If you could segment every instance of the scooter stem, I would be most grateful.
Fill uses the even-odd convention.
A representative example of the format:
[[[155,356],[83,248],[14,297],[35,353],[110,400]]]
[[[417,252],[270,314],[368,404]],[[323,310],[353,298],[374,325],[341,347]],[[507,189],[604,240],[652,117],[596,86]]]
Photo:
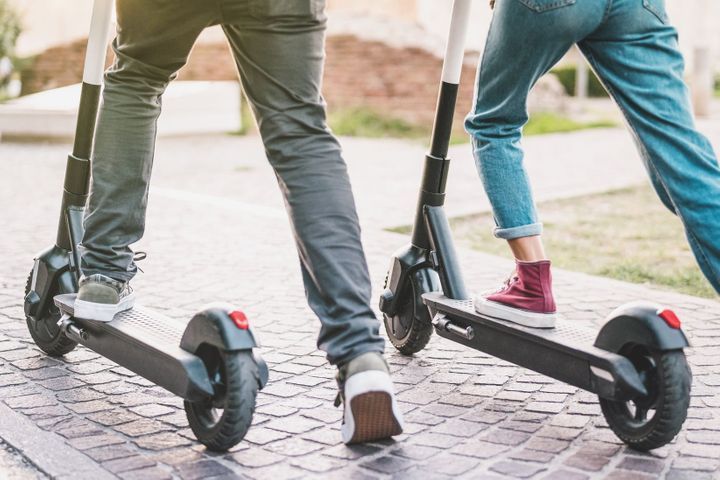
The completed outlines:
[[[77,122],[73,155],[78,158],[89,159],[91,151],[97,113],[107,50],[107,46],[113,9],[113,0],[95,0],[93,8],[84,65],[81,101]]]
[[[428,250],[431,246],[426,227],[424,210],[426,206],[440,206],[444,204],[445,189],[450,162],[447,158],[453,123],[459,83],[463,67],[464,50],[469,23],[472,0],[454,0],[449,31],[433,128],[430,151],[426,158],[414,223],[411,243],[417,248]]]
[[[84,66],[83,79],[72,155],[68,157],[65,176],[61,212],[56,241],[56,246],[67,251],[74,250],[76,246],[71,238],[70,230],[75,229],[77,235],[79,226],[72,227],[68,223],[68,209],[72,207],[80,209],[85,206],[89,189],[90,175],[90,161],[100,98],[103,74],[106,59],[107,45],[113,9],[113,0],[94,0],[92,16]]]
[[[454,0],[447,44],[443,64],[441,84],[432,137],[432,144],[430,154],[439,158],[446,158],[451,135],[458,88],[462,71],[466,40],[469,23],[472,0]]]

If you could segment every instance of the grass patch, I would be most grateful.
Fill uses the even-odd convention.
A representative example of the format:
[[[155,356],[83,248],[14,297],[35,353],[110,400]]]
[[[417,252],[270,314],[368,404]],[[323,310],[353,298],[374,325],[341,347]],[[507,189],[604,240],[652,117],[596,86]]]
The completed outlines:
[[[630,282],[669,288],[684,293],[709,298],[717,298],[717,294],[701,273],[687,243],[680,221],[663,207],[650,187],[637,187],[607,193],[541,203],[539,209],[545,228],[543,237],[548,254],[556,267]],[[459,243],[484,252],[512,258],[505,242],[493,237],[491,231],[494,222],[490,214],[452,219],[451,224]],[[394,230],[406,234],[410,228],[402,227]]]
[[[335,111],[330,114],[328,121],[331,128],[336,135],[345,136],[375,138],[396,138],[429,141],[432,127],[416,125],[404,120],[387,116],[366,108],[354,108]],[[592,128],[605,128],[618,126],[615,122],[604,120],[589,122],[579,122],[564,116],[549,112],[533,114],[523,131],[525,135],[534,135],[552,133],[569,132]],[[469,136],[463,131],[454,131],[451,140],[451,144],[461,144],[469,142]]]
[[[533,114],[523,130],[524,135],[537,135],[541,134],[569,132],[593,128],[609,128],[618,126],[615,122],[608,120],[601,120],[590,122],[579,122],[567,117],[562,116],[549,112]]]

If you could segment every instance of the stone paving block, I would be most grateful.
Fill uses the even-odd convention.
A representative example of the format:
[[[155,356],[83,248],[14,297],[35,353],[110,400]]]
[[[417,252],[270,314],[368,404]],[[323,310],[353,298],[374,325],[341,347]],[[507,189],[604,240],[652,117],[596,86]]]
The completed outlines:
[[[368,444],[361,444],[357,445],[352,445],[348,446],[344,445],[340,445],[323,451],[323,454],[336,458],[347,460],[355,460],[366,456],[370,456],[379,452],[382,450],[380,447]]]
[[[230,459],[235,462],[244,467],[253,468],[263,467],[275,464],[286,460],[286,457],[266,450],[253,450],[249,449],[231,455]]]
[[[576,453],[564,460],[564,464],[573,467],[586,471],[600,471],[610,462],[610,458],[604,456],[585,453]]]
[[[140,455],[134,455],[115,459],[102,462],[102,466],[108,470],[116,474],[133,470],[144,469],[150,467],[154,467],[156,463]]]
[[[114,426],[114,429],[122,433],[131,437],[136,437],[171,430],[173,429],[167,425],[155,420],[145,419],[141,419]]]
[[[384,455],[362,463],[362,466],[371,470],[385,474],[397,474],[397,473],[411,468],[414,464],[414,462],[403,458],[391,455]]]
[[[168,433],[161,433],[153,435],[149,435],[143,436],[134,440],[134,443],[140,447],[145,449],[158,451],[170,448],[187,446],[193,444],[193,442],[173,432]]]
[[[293,458],[290,462],[290,464],[313,473],[325,473],[342,468],[347,463],[321,454],[315,453],[307,456]]]
[[[560,453],[569,447],[570,443],[569,441],[537,436],[530,439],[524,446],[529,449],[552,453]]]
[[[93,435],[85,437],[80,437],[69,439],[68,443],[77,449],[83,451],[99,447],[104,447],[126,443],[125,439],[120,436],[115,434],[104,433],[97,435]]]
[[[659,474],[664,468],[665,463],[659,459],[635,457],[626,457],[618,464],[618,468],[650,474]]]
[[[686,456],[682,456],[674,460],[671,467],[678,470],[689,470],[711,472],[717,471],[720,467],[720,451],[718,451],[715,458],[705,458]]]
[[[295,457],[306,455],[315,452],[324,448],[322,444],[302,439],[303,438],[292,438],[285,441],[272,443],[265,447],[266,450],[286,456]]]
[[[157,467],[153,467],[151,468],[145,468],[138,470],[120,473],[119,476],[122,480],[170,480],[173,478],[172,473],[167,470]]]
[[[8,398],[4,400],[7,405],[13,409],[34,408],[40,407],[53,406],[57,404],[56,400],[54,399],[52,395],[44,394],[33,394]]]
[[[175,411],[174,409],[166,406],[153,404],[147,404],[129,408],[130,411],[139,415],[143,417],[149,417],[147,418],[157,417],[162,415],[166,415]]]
[[[114,426],[142,419],[138,415],[123,409],[116,409],[109,411],[101,411],[87,415],[86,418],[102,425],[107,426]]]
[[[510,453],[507,458],[529,462],[533,462],[545,464],[549,463],[554,459],[554,454],[548,452],[524,448],[524,449]]]
[[[670,469],[667,473],[665,479],[668,480],[714,480],[718,477],[708,472],[702,472],[683,470]]]
[[[437,433],[443,433],[468,438],[476,435],[480,432],[490,427],[486,424],[459,419],[450,419],[430,430]]]
[[[510,447],[494,443],[483,441],[472,440],[458,445],[451,450],[458,455],[465,455],[485,459],[495,457],[511,449]]]
[[[137,455],[137,450],[129,444],[117,444],[119,445],[104,446],[88,449],[83,452],[98,462],[102,462],[110,460],[115,460],[121,458],[125,458]]]
[[[294,434],[299,434],[304,433],[319,427],[323,426],[323,422],[322,422],[301,416],[296,416],[283,419],[275,419],[270,421],[265,424],[265,427],[287,433]]]
[[[545,470],[547,468],[533,464],[524,463],[516,461],[502,461],[494,464],[489,468],[493,471],[509,477],[518,478],[529,478]]]
[[[561,469],[559,470],[555,470],[548,473],[547,476],[541,477],[544,480],[586,480],[590,478],[590,476],[586,474],[574,471]]]
[[[266,445],[272,442],[288,438],[290,434],[272,429],[261,427],[251,428],[245,436],[245,441],[258,445]]]
[[[480,439],[492,443],[504,445],[516,446],[525,442],[532,437],[530,435],[525,433],[503,429],[496,429],[489,432],[480,437]]]
[[[93,401],[70,403],[66,404],[67,408],[79,414],[84,414],[95,413],[97,412],[111,410],[116,407],[112,404],[103,400],[91,400]]]
[[[67,403],[81,402],[102,399],[106,396],[100,393],[87,388],[78,388],[76,389],[68,390],[56,393],[56,397],[59,401]]]

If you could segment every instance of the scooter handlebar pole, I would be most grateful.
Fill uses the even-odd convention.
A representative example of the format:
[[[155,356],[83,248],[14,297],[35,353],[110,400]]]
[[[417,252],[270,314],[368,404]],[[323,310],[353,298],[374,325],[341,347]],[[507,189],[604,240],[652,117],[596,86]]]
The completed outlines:
[[[91,23],[84,65],[83,82],[92,85],[101,85],[106,58],[107,46],[113,9],[113,0],[95,0],[93,8]]]
[[[76,158],[89,159],[91,150],[98,108],[104,68],[106,59],[107,46],[113,9],[113,0],[95,0],[94,3],[84,65],[81,99],[78,115],[73,153]]]
[[[446,83],[459,84],[462,70],[466,40],[469,25],[470,11],[473,0],[454,0],[449,31],[449,36],[444,59],[442,75],[442,81]]]
[[[433,131],[430,155],[443,159],[447,156],[452,129],[458,87],[462,71],[465,46],[469,23],[472,0],[454,0],[442,72],[441,83]]]
[[[57,246],[68,251],[76,249],[70,234],[70,228],[68,217],[69,207],[83,207],[87,200],[90,178],[90,161],[101,92],[103,75],[106,58],[107,46],[114,4],[113,0],[94,0],[90,29],[86,51],[80,100],[72,154],[68,158],[65,175],[61,212],[56,241]]]

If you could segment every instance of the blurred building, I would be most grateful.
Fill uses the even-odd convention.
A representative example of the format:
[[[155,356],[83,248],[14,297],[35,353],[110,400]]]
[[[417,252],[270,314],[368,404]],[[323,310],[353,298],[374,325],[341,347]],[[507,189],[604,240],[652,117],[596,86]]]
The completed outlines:
[[[366,106],[414,121],[427,122],[432,116],[442,55],[452,0],[327,0],[329,17],[327,50],[328,56],[324,92],[331,108]],[[81,75],[82,60],[92,4],[92,0],[9,0],[23,15],[25,29],[18,43],[18,55],[35,57],[35,61],[23,76],[23,92],[28,93],[78,82]],[[716,0],[666,0],[670,14],[680,33],[681,46],[688,62],[688,73],[695,73],[694,58],[703,59],[702,72],[704,85],[720,65],[720,31],[711,24],[712,19],[720,19],[720,2]],[[229,56],[221,31],[216,28],[207,30],[200,39],[186,68],[181,71],[180,78],[187,80],[227,80],[235,78],[235,67]],[[475,0],[472,9],[473,23],[468,40],[469,55],[459,105],[462,114],[469,109],[477,52],[481,51],[492,14],[487,0]],[[571,53],[568,61],[578,61]]]

